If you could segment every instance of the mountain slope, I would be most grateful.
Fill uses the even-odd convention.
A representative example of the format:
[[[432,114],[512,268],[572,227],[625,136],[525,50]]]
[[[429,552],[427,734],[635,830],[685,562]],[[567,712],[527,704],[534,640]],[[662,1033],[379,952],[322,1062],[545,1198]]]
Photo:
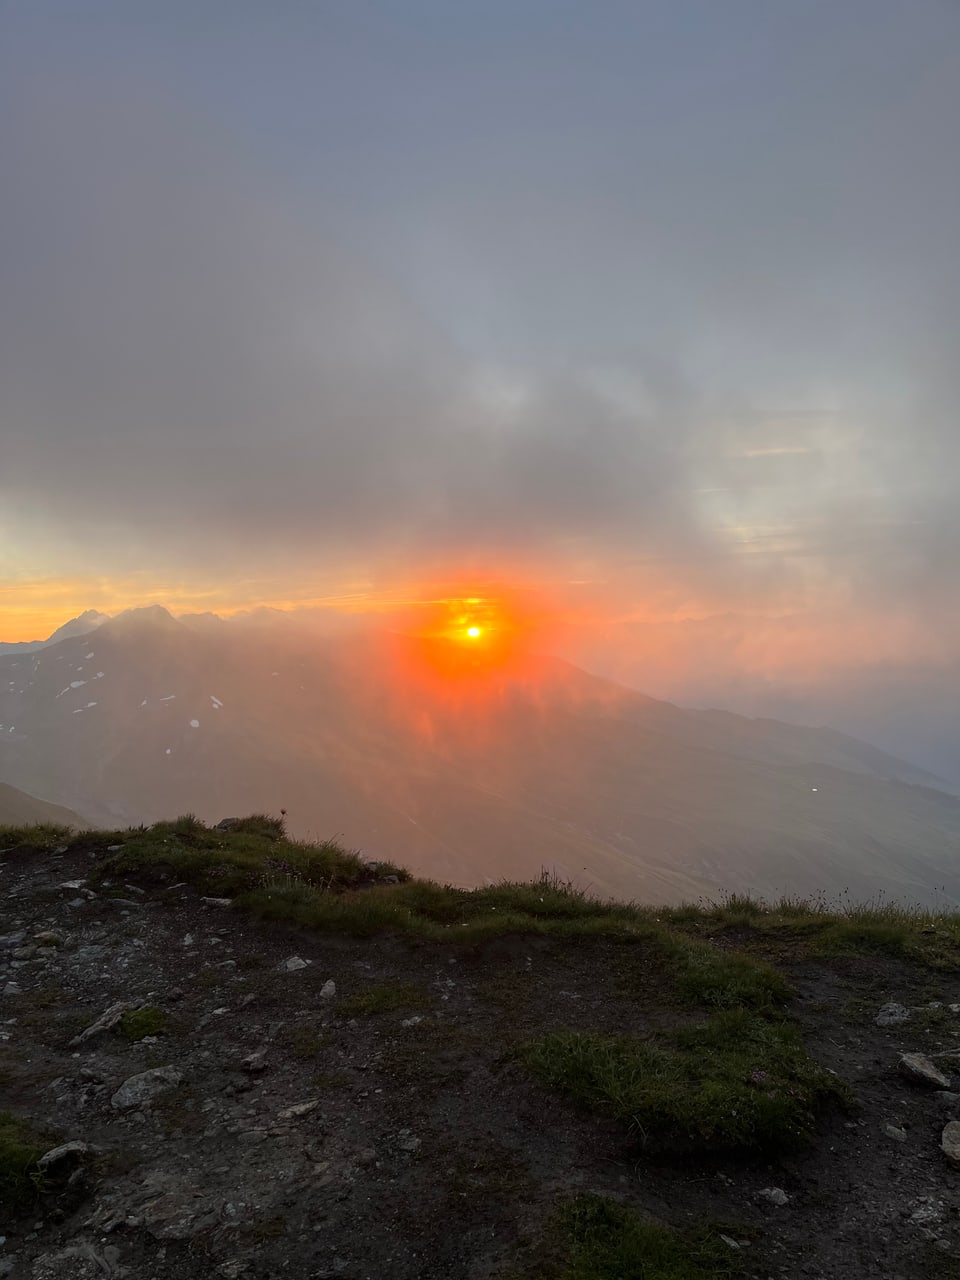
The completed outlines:
[[[0,642],[0,654],[24,654],[36,652],[73,636],[82,636],[94,630],[107,620],[109,616],[96,610],[88,610],[55,630],[47,639],[23,642]]]
[[[0,775],[26,790],[41,790],[111,826],[190,810],[211,821],[236,811],[287,809],[294,832],[322,836],[337,833],[370,856],[396,858],[421,874],[461,884],[536,876],[544,866],[608,895],[666,901],[729,889],[765,893],[889,893],[929,901],[940,889],[959,897],[960,800],[919,770],[840,734],[679,708],[634,694],[557,660],[520,655],[487,666],[475,652],[400,637],[317,639],[288,625],[190,627],[155,609],[130,612],[102,625],[93,636],[69,638],[37,654],[0,657]]]
[[[6,784],[0,782],[0,825],[18,826],[36,824],[54,824],[75,827],[83,825],[80,818],[68,809],[46,802]]]

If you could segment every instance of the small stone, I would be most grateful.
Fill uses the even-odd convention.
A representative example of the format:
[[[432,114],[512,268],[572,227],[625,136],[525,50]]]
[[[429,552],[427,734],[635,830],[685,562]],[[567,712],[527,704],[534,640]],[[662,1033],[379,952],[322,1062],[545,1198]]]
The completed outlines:
[[[900,1074],[913,1083],[940,1090],[948,1090],[951,1082],[949,1077],[943,1074],[927,1056],[916,1053],[909,1053],[901,1056],[898,1067]]]
[[[960,1169],[960,1122],[950,1121],[943,1130],[941,1140],[941,1149],[950,1164]]]
[[[401,1129],[397,1136],[397,1145],[401,1150],[409,1152],[416,1152],[422,1144],[421,1139],[417,1137],[408,1129]]]
[[[738,1242],[729,1236],[721,1233],[719,1239],[730,1248],[734,1250],[739,1250],[741,1246]]]
[[[188,933],[183,936],[182,944],[185,948],[189,948],[195,946],[195,940],[193,934]]]
[[[16,981],[9,981],[4,985],[3,994],[8,997],[13,996],[18,996],[23,994],[23,988]]]
[[[47,1152],[38,1159],[37,1166],[41,1172],[45,1172],[57,1165],[68,1162],[79,1163],[89,1154],[91,1149],[87,1144],[80,1141],[73,1141],[54,1148]]]
[[[883,1131],[885,1135],[895,1141],[904,1142],[907,1140],[907,1133],[905,1129],[891,1124],[886,1124]]]
[[[882,1027],[898,1025],[908,1021],[911,1016],[910,1010],[900,1003],[891,1002],[882,1006],[875,1019],[875,1025]]]
[[[20,947],[11,952],[11,959],[18,961],[26,961],[31,959],[37,954],[38,948],[34,945],[27,945],[29,946]]]
[[[312,1112],[320,1106],[319,1100],[309,1100],[286,1108],[278,1113],[278,1120],[287,1120],[299,1118]]]
[[[208,897],[206,896],[201,898],[201,902],[208,906],[222,908],[232,906],[232,899],[224,897]]]
[[[107,852],[118,852],[124,849],[124,844],[115,844],[107,847]]]
[[[121,1001],[109,1007],[98,1019],[70,1041],[68,1047],[75,1048],[96,1036],[112,1029],[128,1011],[138,1007],[137,1002]]]
[[[278,966],[280,971],[291,972],[295,972],[305,969],[311,962],[296,956],[291,956]]]
[[[43,930],[33,934],[33,940],[38,946],[47,947],[57,947],[63,945],[63,937],[55,931]]]
[[[327,999],[331,999],[335,997],[337,993],[336,983],[332,980],[327,980],[321,988],[320,993],[321,998]]]
[[[125,1080],[110,1100],[112,1105],[119,1110],[127,1110],[148,1102],[158,1095],[182,1084],[184,1076],[170,1064],[135,1075]]]
[[[757,1195],[762,1198],[779,1207],[785,1206],[789,1202],[789,1197],[783,1189],[776,1187],[762,1189]]]
[[[391,874],[383,877],[382,882],[386,884],[399,884],[400,882],[399,878],[396,874]]]
[[[248,1055],[242,1059],[240,1064],[241,1070],[250,1074],[257,1074],[262,1072],[267,1069],[266,1050],[258,1050]]]

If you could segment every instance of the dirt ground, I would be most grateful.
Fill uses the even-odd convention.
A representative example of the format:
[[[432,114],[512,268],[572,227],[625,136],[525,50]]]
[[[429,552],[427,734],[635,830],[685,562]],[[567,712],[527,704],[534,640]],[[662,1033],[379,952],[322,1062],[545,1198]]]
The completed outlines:
[[[6,860],[0,878],[0,1109],[28,1117],[59,1142],[79,1140],[91,1147],[86,1178],[13,1223],[0,1224],[0,1275],[26,1280],[268,1278],[364,1280],[474,1280],[521,1275],[551,1212],[564,1197],[589,1190],[611,1196],[670,1226],[718,1226],[745,1277],[913,1280],[960,1276],[960,1176],[939,1151],[940,1130],[954,1115],[954,1101],[905,1081],[896,1069],[902,1051],[940,1054],[960,1046],[960,1019],[947,1008],[960,998],[960,980],[879,956],[813,960],[787,945],[773,957],[799,992],[792,1007],[812,1056],[850,1084],[859,1109],[824,1117],[815,1147],[777,1159],[647,1153],[617,1128],[532,1084],[510,1051],[524,1036],[550,1028],[639,1032],[691,1017],[667,1003],[656,973],[613,941],[510,937],[468,947],[377,938],[361,940],[263,924],[156,878],[105,887],[86,884],[93,858],[79,851]],[[72,1039],[119,1000],[157,1007],[169,1016],[167,1033],[134,1043],[111,1030],[74,1046]],[[112,1100],[123,1080],[157,1067],[173,1067],[183,1080],[146,1103],[119,1110]],[[892,1000],[913,1010],[907,1023],[879,1028],[876,1013]],[[62,945],[34,945],[36,932],[55,931]],[[772,1187],[787,1194],[780,1206],[759,1193]]]

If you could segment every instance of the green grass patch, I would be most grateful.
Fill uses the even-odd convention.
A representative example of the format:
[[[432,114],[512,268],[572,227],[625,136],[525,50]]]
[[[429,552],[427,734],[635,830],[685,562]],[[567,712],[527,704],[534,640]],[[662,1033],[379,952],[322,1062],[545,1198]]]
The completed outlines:
[[[878,898],[868,903],[857,903],[844,896],[833,902],[825,898],[786,897],[772,903],[742,895],[731,895],[716,902],[661,908],[656,915],[664,922],[701,935],[737,931],[751,935],[761,943],[782,943],[820,955],[887,954],[937,970],[960,970],[960,912],[906,905]]]
[[[582,1195],[561,1206],[548,1223],[543,1242],[537,1251],[545,1256],[524,1274],[524,1280],[718,1280],[735,1275],[736,1265],[729,1247],[708,1231],[680,1232],[644,1219],[626,1205],[598,1195]]]
[[[0,1209],[10,1214],[28,1209],[38,1195],[41,1185],[41,1177],[36,1162],[47,1148],[42,1138],[29,1123],[6,1112],[0,1112]]]
[[[772,1022],[742,1008],[715,1013],[706,1023],[674,1031],[658,1040],[567,1031],[550,1033],[526,1043],[520,1057],[539,1081],[589,1108],[604,1112],[624,1123],[635,1137],[652,1144],[774,1150],[799,1146],[813,1138],[816,1115],[829,1101],[847,1102],[849,1093],[840,1081],[809,1058],[796,1027],[783,1021]]]
[[[423,1009],[429,1007],[431,1002],[428,994],[415,986],[404,984],[378,984],[364,987],[342,998],[337,1005],[337,1013],[343,1017],[369,1016],[398,1010]]]
[[[339,892],[395,874],[403,877],[408,874],[383,862],[372,872],[357,855],[343,848],[335,841],[311,843],[286,838],[281,820],[258,814],[238,820],[228,833],[209,828],[193,815],[184,815],[173,822],[160,822],[150,827],[113,832],[84,833],[73,842],[101,850],[115,843],[124,846],[97,866],[93,878],[101,880],[167,872],[213,896],[259,893],[269,896],[301,891]]]
[[[34,824],[24,826],[0,825],[0,850],[27,849],[46,852],[71,843],[72,831],[70,827],[57,824]]]
[[[119,1034],[131,1042],[140,1041],[149,1036],[164,1035],[169,1029],[169,1016],[162,1010],[153,1006],[145,1006],[139,1009],[129,1011],[123,1015],[118,1025]]]

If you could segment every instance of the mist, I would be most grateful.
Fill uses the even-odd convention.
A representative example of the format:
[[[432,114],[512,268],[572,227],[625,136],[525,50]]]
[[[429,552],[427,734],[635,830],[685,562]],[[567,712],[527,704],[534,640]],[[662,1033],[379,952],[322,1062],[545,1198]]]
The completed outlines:
[[[275,21],[252,5],[213,6],[199,23],[191,6],[170,3],[142,22],[123,4],[5,6],[0,54],[0,160],[8,194],[0,219],[0,617],[4,640],[28,639],[88,607],[118,608],[158,599],[176,609],[321,606],[359,616],[450,593],[515,592],[539,603],[536,644],[661,698],[850,729],[955,781],[958,776],[960,506],[955,501],[960,188],[953,133],[960,102],[960,10],[940,3],[811,3],[793,10],[745,0],[727,4],[472,5],[292,8]]]

